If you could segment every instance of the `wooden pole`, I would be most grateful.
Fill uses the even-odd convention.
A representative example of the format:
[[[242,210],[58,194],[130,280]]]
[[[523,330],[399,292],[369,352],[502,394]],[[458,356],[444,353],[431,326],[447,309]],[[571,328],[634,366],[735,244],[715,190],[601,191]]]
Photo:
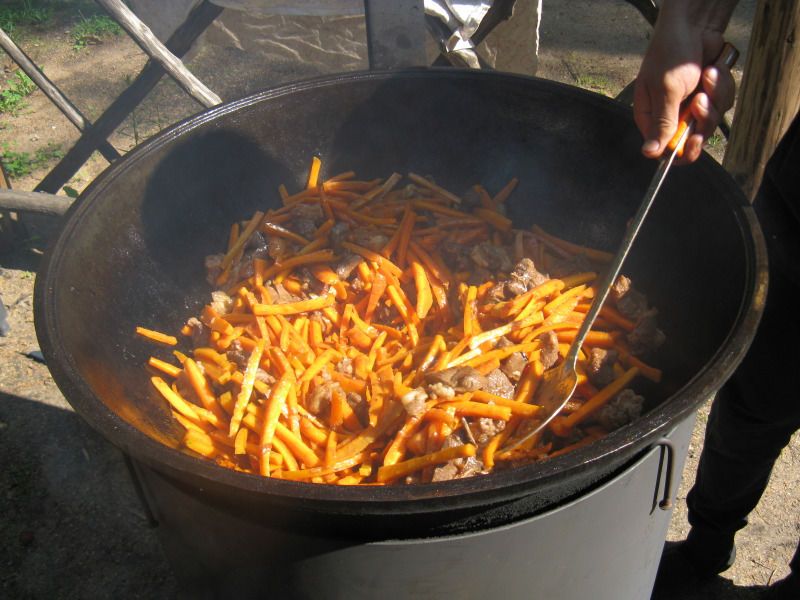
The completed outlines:
[[[748,197],[753,200],[762,180],[767,163],[800,108],[800,44],[797,39],[800,29],[800,0],[759,0],[755,14],[742,85],[737,104],[729,142],[723,164],[741,186]]]
[[[164,70],[160,64],[151,59],[130,86],[111,103],[93,125],[88,128],[76,143],[42,181],[36,186],[35,191],[56,193],[88,159],[99,143],[110,135],[155,86],[164,74]],[[177,56],[182,56],[190,49],[192,44],[207,28],[224,9],[205,0],[194,8],[181,26],[172,34],[167,42],[167,48]]]
[[[0,45],[6,52],[51,101],[73,124],[80,131],[84,131],[91,124],[58,88],[13,41],[4,31],[0,28]],[[105,158],[110,162],[120,157],[119,153],[107,140],[103,140],[98,149]]]
[[[42,215],[57,216],[62,216],[73,202],[71,198],[44,193],[29,192],[6,189],[0,189],[0,211],[8,211],[28,213],[34,213]]]
[[[101,5],[153,60],[157,61],[170,76],[188,93],[207,108],[218,105],[222,102],[220,98],[191,73],[183,64],[152,32],[121,0],[95,0]]]

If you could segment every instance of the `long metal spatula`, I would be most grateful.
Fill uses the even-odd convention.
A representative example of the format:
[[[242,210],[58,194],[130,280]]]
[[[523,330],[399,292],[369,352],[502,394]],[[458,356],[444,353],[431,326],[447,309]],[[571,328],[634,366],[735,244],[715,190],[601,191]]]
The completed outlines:
[[[576,367],[579,351],[615,281],[639,231],[668,172],[676,157],[682,154],[683,146],[694,127],[694,121],[686,102],[687,109],[682,112],[677,133],[669,143],[665,154],[662,158],[639,207],[635,215],[628,225],[625,235],[615,256],[598,286],[592,304],[563,361],[557,367],[546,370],[532,402],[542,407],[534,417],[539,423],[525,435],[505,447],[503,451],[513,450],[523,444],[544,429],[563,408],[576,390],[578,376]],[[720,67],[732,67],[739,55],[738,50],[727,42],[714,64]]]

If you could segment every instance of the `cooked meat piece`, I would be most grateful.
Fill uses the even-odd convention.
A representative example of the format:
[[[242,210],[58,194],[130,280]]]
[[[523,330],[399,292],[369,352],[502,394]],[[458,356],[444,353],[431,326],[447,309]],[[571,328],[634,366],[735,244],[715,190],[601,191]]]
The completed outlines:
[[[451,240],[445,239],[440,246],[440,253],[447,266],[456,271],[462,271],[471,270],[473,264],[470,258],[470,247],[460,244]]]
[[[476,475],[482,472],[483,468],[483,463],[474,457],[468,457],[465,459],[456,459],[449,461],[443,465],[435,468],[432,478],[432,482],[438,482],[464,478]]]
[[[572,274],[584,272],[593,270],[590,262],[584,254],[577,254],[570,257],[554,261],[550,269],[551,277],[560,278]]]
[[[487,378],[482,375],[475,369],[471,367],[463,367],[459,366],[444,370],[425,374],[425,379],[428,384],[442,383],[452,388],[459,393],[463,393],[473,391],[480,389],[486,389],[487,383]]]
[[[515,297],[526,292],[528,288],[525,283],[514,279],[509,280],[505,281],[505,290],[507,296]]]
[[[220,315],[226,315],[232,310],[233,300],[228,294],[220,290],[216,290],[211,293],[212,298],[211,307]]]
[[[256,380],[264,383],[270,385],[274,384],[276,381],[275,377],[263,370],[264,369],[259,368],[256,372]]]
[[[473,431],[476,436],[476,441],[481,445],[488,443],[491,438],[504,430],[506,426],[506,422],[502,420],[496,420],[488,418],[479,418],[476,424],[473,424]]]
[[[604,427],[609,430],[614,430],[638,418],[641,414],[644,402],[644,398],[629,388],[623,390],[597,413],[596,420]]]
[[[611,295],[619,312],[629,319],[637,320],[647,311],[647,299],[644,295],[633,288],[631,280],[624,275],[620,275],[614,284],[611,289]]]
[[[479,267],[475,267],[472,271],[468,280],[467,279],[467,284],[470,285],[478,286],[482,285],[493,278],[493,274],[486,269]]]
[[[509,272],[513,267],[512,263],[504,247],[496,246],[487,240],[473,247],[470,251],[470,257],[476,266],[488,269],[492,272]]]
[[[312,239],[315,233],[316,233],[317,227],[312,220],[304,218],[294,218],[287,224],[289,229],[302,236],[308,239]]]
[[[334,266],[334,271],[341,280],[345,280],[349,278],[351,274],[356,268],[363,258],[356,254],[348,252],[341,256],[338,262]]]
[[[294,205],[290,211],[293,219],[302,218],[313,221],[316,226],[321,225],[325,219],[325,215],[321,204],[315,203],[311,204],[303,203],[299,203]]]
[[[313,414],[317,415],[321,415],[329,411],[332,394],[335,388],[340,394],[345,392],[337,382],[325,382],[315,388],[307,398],[306,403],[306,409]]]
[[[191,328],[191,339],[194,347],[198,347],[207,346],[209,343],[209,337],[210,329],[205,326],[200,320],[192,316],[185,324]]]
[[[425,409],[425,402],[428,400],[428,396],[424,389],[420,388],[416,388],[403,395],[400,399],[401,403],[406,411],[411,416],[418,416],[424,413]]]
[[[270,285],[265,285],[266,289],[267,289],[274,304],[284,304],[298,301],[299,299],[288,291],[282,284],[274,284]]]
[[[250,237],[245,244],[244,249],[247,250],[252,251],[260,249],[266,249],[268,246],[268,240],[266,236],[260,231],[255,231]]]
[[[345,357],[336,365],[336,369],[338,372],[347,376],[352,376],[354,371],[352,359]]]
[[[634,330],[628,333],[626,337],[631,349],[634,354],[640,354],[655,350],[665,341],[665,334],[657,327],[656,320],[657,311],[653,309],[644,313],[639,319]]]
[[[507,358],[501,363],[501,369],[506,376],[513,382],[517,382],[520,378],[523,370],[528,362],[525,354],[521,352],[515,352]]]
[[[496,344],[496,348],[499,349],[505,348],[516,344],[513,342],[506,337],[504,336],[500,336],[502,337],[499,337]]]
[[[369,407],[367,402],[360,394],[353,392],[347,392],[346,397],[346,401],[353,411],[362,426],[366,427],[369,423]]]
[[[246,368],[249,356],[245,351],[239,340],[235,339],[231,344],[226,354],[228,360],[237,364],[243,372]]]
[[[455,392],[454,388],[444,383],[440,382],[436,382],[427,386],[427,390],[430,396],[433,397],[445,399],[450,399],[455,396]]]
[[[341,247],[342,242],[346,241],[350,228],[350,224],[339,220],[331,229],[329,235],[329,239],[332,247],[338,251]]]
[[[491,302],[497,303],[506,300],[506,281],[500,281],[494,285],[488,290],[487,295],[487,299]]]
[[[312,238],[324,220],[325,216],[321,205],[317,204],[305,204],[301,203],[295,205],[291,210],[291,219],[286,225],[288,229],[308,239]]]
[[[353,230],[350,236],[351,240],[356,244],[364,247],[376,252],[380,252],[389,241],[388,237],[375,228],[371,227],[360,227]]]
[[[592,383],[600,389],[610,384],[615,378],[613,366],[618,359],[618,353],[615,349],[592,348],[589,359],[589,367],[587,371],[587,376]]]
[[[267,243],[267,256],[274,261],[278,261],[287,256],[290,246],[289,242],[284,238],[276,236],[270,236]]]
[[[513,399],[515,391],[515,387],[504,373],[499,369],[495,369],[487,374],[486,378],[487,382],[485,389],[487,392],[509,399]]]
[[[541,350],[540,359],[545,369],[552,367],[559,360],[558,343],[558,338],[554,331],[550,331],[540,335],[539,338],[541,345]]]
[[[224,254],[214,254],[205,257],[205,268],[207,272],[207,276],[206,280],[212,285],[216,285],[216,281],[222,271],[221,263],[224,258]]]
[[[254,272],[253,257],[253,252],[246,252],[241,258],[238,263],[233,264],[231,272],[235,274],[233,280],[242,280],[252,276]]]
[[[522,258],[515,266],[511,276],[511,280],[521,283],[525,286],[526,291],[540,285],[548,280],[547,276],[541,273],[536,269],[533,261],[529,258]]]
[[[454,461],[452,460],[441,466],[435,467],[432,477],[432,482],[450,481],[457,478],[459,470]]]

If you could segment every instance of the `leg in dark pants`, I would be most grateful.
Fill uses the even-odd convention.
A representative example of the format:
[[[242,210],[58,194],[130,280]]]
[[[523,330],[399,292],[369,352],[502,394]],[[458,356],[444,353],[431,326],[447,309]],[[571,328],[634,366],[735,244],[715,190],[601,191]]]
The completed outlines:
[[[800,427],[800,353],[797,348],[800,337],[800,321],[797,317],[797,300],[800,289],[795,274],[797,267],[786,260],[787,236],[798,239],[797,224],[782,204],[765,191],[758,201],[757,208],[770,248],[770,280],[768,298],[761,324],[749,352],[732,378],[721,390],[712,407],[695,485],[687,498],[691,526],[690,545],[697,545],[702,555],[716,554],[720,557],[730,552],[735,532],[746,525],[748,514],[755,508],[765,489],[774,463],[794,432]],[[793,567],[800,567],[800,550],[793,561]]]

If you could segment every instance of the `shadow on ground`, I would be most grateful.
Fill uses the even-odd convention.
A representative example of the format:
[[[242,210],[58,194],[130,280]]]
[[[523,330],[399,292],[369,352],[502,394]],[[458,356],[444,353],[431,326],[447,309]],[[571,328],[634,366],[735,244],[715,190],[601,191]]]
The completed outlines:
[[[167,598],[175,596],[175,584],[154,531],[150,528],[126,471],[121,453],[98,436],[74,413],[0,391],[0,490],[4,491],[0,499],[0,540],[0,596],[7,598]]]

